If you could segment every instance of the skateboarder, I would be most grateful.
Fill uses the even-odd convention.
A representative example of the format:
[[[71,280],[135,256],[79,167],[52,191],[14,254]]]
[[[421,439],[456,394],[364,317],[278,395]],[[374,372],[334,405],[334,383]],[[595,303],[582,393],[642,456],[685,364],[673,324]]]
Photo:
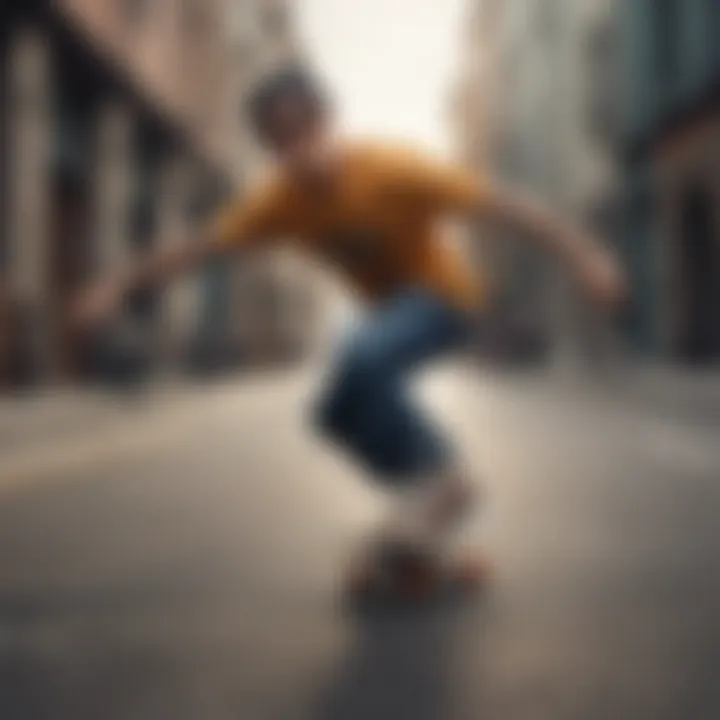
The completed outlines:
[[[580,229],[563,222],[534,201],[416,151],[391,144],[350,141],[336,133],[332,102],[317,79],[303,68],[287,68],[264,78],[250,95],[248,113],[258,139],[276,161],[275,173],[256,189],[237,200],[181,247],[158,251],[93,283],[79,298],[75,319],[83,328],[95,325],[113,313],[129,293],[166,283],[212,259],[283,242],[327,262],[357,294],[367,310],[362,321],[340,347],[313,416],[318,428],[377,478],[396,487],[399,501],[384,530],[387,547],[411,548],[413,557],[430,559],[469,507],[475,490],[449,437],[416,405],[408,389],[409,374],[461,346],[470,315],[485,302],[483,286],[474,275],[470,262],[444,241],[441,220],[484,217],[522,233],[564,262],[591,298],[609,310],[622,300],[625,291],[624,278],[611,254]]]

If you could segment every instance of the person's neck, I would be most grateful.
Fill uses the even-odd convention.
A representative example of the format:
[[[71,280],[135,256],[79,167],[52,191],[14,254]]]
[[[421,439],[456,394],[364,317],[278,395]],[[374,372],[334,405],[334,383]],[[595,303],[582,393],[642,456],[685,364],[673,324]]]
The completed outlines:
[[[302,179],[308,186],[321,191],[329,190],[333,188],[342,170],[342,167],[345,156],[342,145],[337,142],[332,142],[326,149],[321,160],[316,167],[303,174]]]

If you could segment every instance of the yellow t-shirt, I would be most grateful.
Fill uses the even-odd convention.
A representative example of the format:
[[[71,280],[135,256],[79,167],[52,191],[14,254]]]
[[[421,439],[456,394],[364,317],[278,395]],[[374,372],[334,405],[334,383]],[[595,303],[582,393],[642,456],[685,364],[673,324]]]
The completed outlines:
[[[212,236],[219,243],[236,247],[282,239],[324,259],[337,270],[369,301],[380,299],[407,285],[426,287],[460,308],[470,308],[479,304],[481,297],[479,283],[468,260],[442,238],[438,223],[443,217],[476,212],[487,198],[488,188],[471,174],[456,168],[432,161],[406,150],[366,145],[349,147],[343,155],[342,167],[331,187],[309,187],[280,175],[223,212],[213,223]]]

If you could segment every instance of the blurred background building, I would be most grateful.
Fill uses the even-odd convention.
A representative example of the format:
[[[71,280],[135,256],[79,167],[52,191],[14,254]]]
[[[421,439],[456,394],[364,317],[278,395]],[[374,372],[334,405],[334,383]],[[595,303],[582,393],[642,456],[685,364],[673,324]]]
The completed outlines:
[[[642,354],[692,362],[717,362],[720,357],[720,4],[715,0],[638,0],[618,4],[623,69],[622,100],[622,136],[625,165],[624,192],[626,200],[625,254],[636,291],[636,301],[626,330],[634,345]]]
[[[520,3],[479,0],[470,3],[463,45],[460,79],[453,95],[453,124],[459,154],[482,172],[492,172],[545,198],[554,206],[600,233],[616,246],[629,271],[633,296],[618,336],[587,308],[565,278],[525,246],[486,230],[486,251],[497,285],[490,325],[490,343],[499,354],[530,354],[585,363],[621,356],[625,351],[662,361],[712,362],[720,359],[720,189],[720,42],[720,4],[715,0],[530,0]]]
[[[0,322],[0,374],[3,384],[81,379],[134,357],[146,367],[173,369],[192,361],[204,368],[285,358],[300,352],[312,309],[309,291],[312,285],[301,266],[279,258],[255,268],[249,261],[225,272],[211,267],[203,278],[186,280],[161,297],[153,294],[135,299],[122,319],[102,337],[84,343],[67,328],[68,303],[91,276],[114,267],[156,243],[178,239],[256,172],[259,161],[240,110],[243,93],[259,72],[298,53],[291,16],[284,2],[251,0],[9,0],[2,4],[0,142],[1,165],[0,289],[10,301]],[[239,294],[258,319],[251,327],[232,313]],[[302,315],[302,323],[287,318],[288,307]]]
[[[458,154],[481,174],[489,173],[542,198],[554,208],[612,239],[616,234],[619,207],[616,69],[614,4],[609,0],[528,0],[519,4],[497,0],[474,0],[469,5],[461,51],[461,72],[452,96],[452,119]],[[546,361],[582,368],[617,354],[617,343],[606,321],[590,310],[564,273],[521,239],[504,236],[492,228],[482,229],[484,256],[493,280],[493,304],[486,325],[486,340],[492,353],[504,360]]]
[[[68,303],[87,279],[166,239],[180,238],[232,194],[241,192],[263,172],[263,159],[240,112],[244,96],[257,77],[277,64],[305,55],[298,37],[298,5],[290,0],[5,0],[0,9],[0,295],[0,384],[80,379],[129,365],[170,371],[185,367],[208,370],[283,362],[304,356],[315,344],[330,304],[325,283],[310,266],[283,252],[212,267],[163,294],[135,298],[122,318],[99,337],[83,342],[66,326]],[[715,0],[468,0],[459,43],[460,67],[452,92],[452,136],[459,158],[481,173],[488,172],[544,198],[550,205],[599,233],[617,248],[629,269],[633,295],[627,314],[613,325],[590,309],[564,272],[523,241],[492,228],[479,228],[478,263],[486,267],[493,299],[481,333],[482,349],[498,359],[584,368],[599,366],[633,354],[659,360],[714,362],[720,357],[720,204],[720,4]]]
[[[198,346],[200,352],[217,357],[226,356],[230,361],[262,365],[296,359],[304,356],[312,342],[320,308],[317,301],[317,280],[309,266],[283,250],[269,254],[239,259],[236,263],[211,269],[208,279],[208,302],[205,309],[205,331]],[[253,184],[264,171],[264,159],[245,122],[237,123],[246,94],[258,78],[279,65],[301,61],[304,55],[297,38],[293,4],[285,0],[244,0],[227,4],[227,33],[233,59],[230,82],[231,110],[234,114],[236,131],[233,170],[235,184],[240,188]]]

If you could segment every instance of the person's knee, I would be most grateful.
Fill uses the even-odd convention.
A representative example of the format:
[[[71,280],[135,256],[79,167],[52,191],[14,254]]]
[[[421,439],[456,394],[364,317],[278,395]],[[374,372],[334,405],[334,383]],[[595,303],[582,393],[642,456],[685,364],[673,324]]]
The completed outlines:
[[[330,437],[337,437],[340,433],[340,426],[338,409],[338,405],[334,388],[329,388],[322,393],[319,398],[315,399],[312,404],[309,411],[310,421],[313,427],[322,435]]]
[[[388,377],[387,371],[382,356],[369,347],[355,349],[345,357],[336,369],[333,379],[313,406],[312,413],[313,424],[326,434],[334,436],[342,435],[344,427],[371,398],[377,398]]]
[[[340,395],[363,394],[372,391],[385,384],[390,378],[390,368],[388,360],[382,349],[377,347],[373,344],[367,344],[356,347],[345,359],[341,365],[338,377],[338,386],[337,390]]]

